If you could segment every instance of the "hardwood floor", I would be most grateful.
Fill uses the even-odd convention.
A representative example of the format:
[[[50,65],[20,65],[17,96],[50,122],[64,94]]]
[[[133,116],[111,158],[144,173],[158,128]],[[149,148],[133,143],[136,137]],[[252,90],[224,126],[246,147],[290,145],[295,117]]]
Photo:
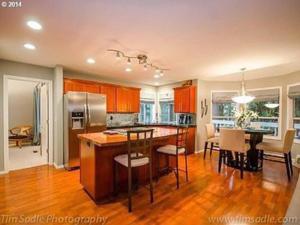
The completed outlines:
[[[288,184],[284,164],[265,162],[263,172],[253,173],[245,172],[244,180],[240,180],[239,171],[231,168],[223,167],[221,174],[217,174],[217,165],[218,153],[214,154],[211,160],[208,156],[205,161],[202,154],[188,156],[189,168],[189,182],[185,184],[183,172],[181,176],[181,185],[179,190],[176,189],[176,180],[174,174],[162,177],[154,187],[154,204],[149,204],[149,191],[141,186],[133,196],[133,212],[129,214],[127,210],[127,199],[125,193],[105,203],[96,205],[83,190],[79,182],[79,171],[68,172],[62,169],[58,171],[52,167],[44,166],[16,171],[0,176],[0,216],[5,215],[24,216],[23,218],[39,215],[71,216],[75,217],[82,216],[88,217],[97,216],[106,218],[106,224],[231,224],[227,222],[211,222],[212,217],[227,216],[243,216],[247,217],[268,216],[274,216],[279,217],[284,216],[294,190],[299,171],[295,169],[293,180]],[[2,224],[17,224],[16,221],[4,221],[2,216]],[[70,220],[62,220],[60,224],[72,224]],[[36,224],[46,224],[44,220]],[[47,224],[55,224],[54,221]],[[180,165],[184,166],[183,160]]]

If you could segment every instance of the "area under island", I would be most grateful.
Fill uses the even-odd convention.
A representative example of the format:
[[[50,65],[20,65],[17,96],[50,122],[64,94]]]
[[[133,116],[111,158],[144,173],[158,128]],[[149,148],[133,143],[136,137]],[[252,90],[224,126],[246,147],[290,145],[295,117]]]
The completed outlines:
[[[120,154],[127,154],[127,138],[126,133],[122,134],[106,134],[102,132],[100,133],[91,133],[78,135],[80,142],[80,181],[84,189],[95,202],[99,202],[110,197],[113,193],[114,169],[114,157]],[[172,159],[158,158],[156,151],[157,148],[163,145],[170,144],[175,144],[176,140],[176,128],[150,127],[154,130],[153,137],[152,160],[153,175],[156,176],[157,172],[157,162],[159,162],[160,167],[164,167],[168,163],[172,164]],[[135,175],[140,184],[147,181],[147,168],[143,167],[139,168],[136,168]],[[126,188],[127,180],[127,172],[126,168],[120,168],[119,181],[120,179],[120,188]]]

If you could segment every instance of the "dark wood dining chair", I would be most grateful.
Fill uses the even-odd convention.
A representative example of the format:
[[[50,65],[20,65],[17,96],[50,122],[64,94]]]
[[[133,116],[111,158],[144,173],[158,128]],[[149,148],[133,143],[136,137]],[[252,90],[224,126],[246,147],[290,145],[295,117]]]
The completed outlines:
[[[171,156],[175,156],[176,158],[176,163],[175,168],[170,168],[167,164],[167,168],[163,168],[164,170],[167,169],[167,170],[171,169],[175,172],[177,189],[179,188],[179,171],[181,171],[185,172],[186,177],[186,181],[188,181],[188,173],[187,152],[186,145],[188,134],[188,127],[186,126],[178,126],[177,128],[176,145],[167,145],[157,148],[158,158],[160,154],[164,155],[167,157]],[[179,169],[179,162],[178,164],[179,159],[179,155],[181,155],[184,154],[185,160],[185,170],[183,170]],[[157,170],[157,174],[159,180],[160,173],[161,173],[159,165],[159,160],[157,160],[157,166],[156,164]]]
[[[128,173],[128,211],[131,212],[132,210],[132,169],[138,167],[145,166],[149,164],[149,178],[150,202],[153,203],[153,194],[152,171],[152,155],[151,148],[152,150],[153,129],[146,129],[144,130],[133,130],[127,131],[127,150],[128,150],[127,154],[117,155],[119,156],[114,157],[114,192],[117,193],[118,183],[119,165],[127,167]]]

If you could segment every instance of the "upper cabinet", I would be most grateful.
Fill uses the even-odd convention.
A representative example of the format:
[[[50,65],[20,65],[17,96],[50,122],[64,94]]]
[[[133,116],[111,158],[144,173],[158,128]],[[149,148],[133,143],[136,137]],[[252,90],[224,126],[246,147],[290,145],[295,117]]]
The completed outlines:
[[[88,81],[68,79],[64,79],[64,93],[69,91],[73,91],[93,93],[100,93],[106,95],[107,101],[106,99],[107,105],[107,112],[114,113],[138,113],[140,110],[140,88],[135,88],[125,87],[114,85]]]
[[[104,84],[100,86],[100,93],[106,95],[107,107],[107,112],[116,112],[116,95],[117,87],[113,85],[106,85]]]
[[[64,79],[64,93],[68,92],[69,91],[84,92],[95,93],[99,93],[99,85],[89,81],[74,80],[68,79]]]
[[[182,87],[174,88],[174,109],[175,113],[196,113],[196,87],[194,86],[190,86],[186,87]]]
[[[125,112],[138,113],[140,110],[140,89],[135,88],[117,87],[117,98],[116,96],[117,102],[117,112]]]

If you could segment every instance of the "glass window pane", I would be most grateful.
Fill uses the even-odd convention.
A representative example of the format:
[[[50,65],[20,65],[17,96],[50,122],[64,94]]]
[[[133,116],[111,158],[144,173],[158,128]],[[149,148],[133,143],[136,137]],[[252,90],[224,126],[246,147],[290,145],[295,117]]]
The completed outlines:
[[[160,110],[161,108],[160,116],[161,122],[174,122],[176,120],[174,110],[174,102],[172,101],[167,101],[165,102],[161,101],[160,104]]]

